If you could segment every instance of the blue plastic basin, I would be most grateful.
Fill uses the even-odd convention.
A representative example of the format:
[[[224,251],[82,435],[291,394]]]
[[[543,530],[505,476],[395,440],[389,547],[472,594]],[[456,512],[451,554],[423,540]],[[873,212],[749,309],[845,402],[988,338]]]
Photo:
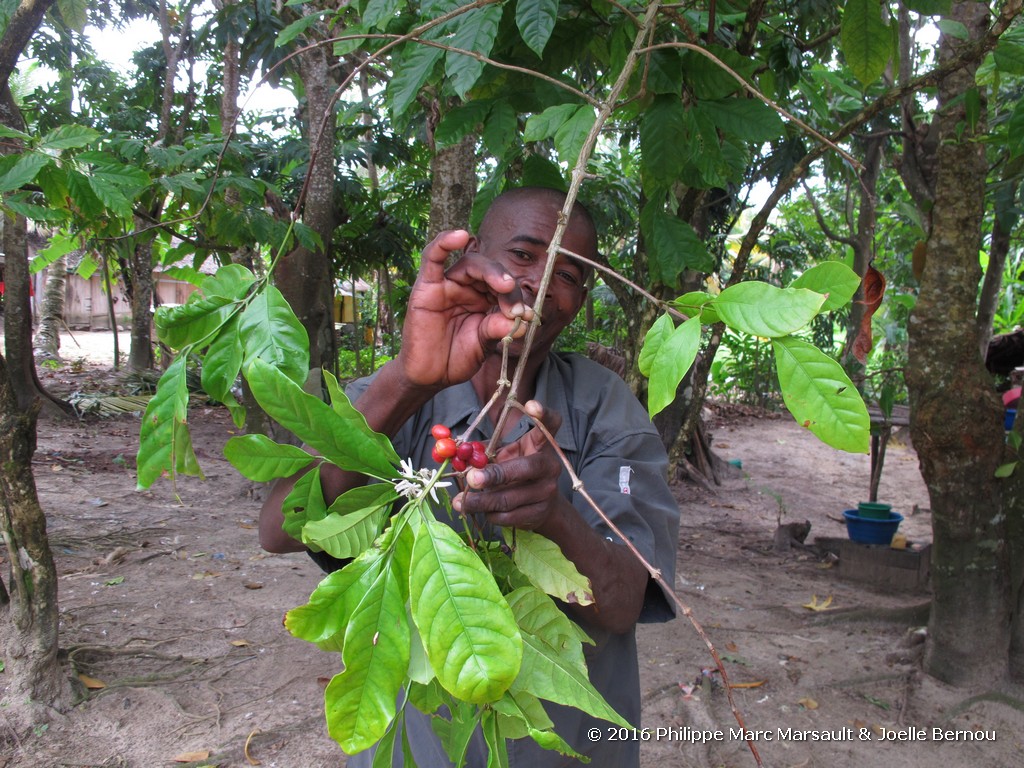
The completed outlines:
[[[853,541],[866,544],[889,545],[904,518],[900,513],[890,511],[887,519],[870,518],[859,515],[857,510],[845,510],[843,514],[845,519],[849,538]]]

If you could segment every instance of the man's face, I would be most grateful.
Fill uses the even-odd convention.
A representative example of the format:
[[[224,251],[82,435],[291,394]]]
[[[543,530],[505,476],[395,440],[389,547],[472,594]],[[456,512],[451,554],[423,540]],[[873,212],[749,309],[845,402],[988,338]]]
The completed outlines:
[[[480,233],[467,247],[466,254],[476,253],[499,264],[513,277],[526,305],[535,306],[539,287],[547,261],[547,250],[553,236],[560,207],[547,197],[525,197],[511,202],[505,202],[489,212],[481,227]],[[534,337],[533,349],[539,354],[546,354],[559,334],[574,318],[580,309],[586,294],[584,266],[564,255],[558,254],[542,308],[542,322]],[[584,255],[593,252],[593,243],[588,227],[577,217],[573,217],[562,241],[563,248]],[[517,341],[510,348],[510,354],[517,357],[523,342]]]

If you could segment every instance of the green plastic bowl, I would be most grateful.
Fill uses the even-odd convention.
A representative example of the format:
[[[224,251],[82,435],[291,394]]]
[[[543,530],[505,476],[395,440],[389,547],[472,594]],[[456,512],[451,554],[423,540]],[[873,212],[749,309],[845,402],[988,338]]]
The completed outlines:
[[[860,502],[858,505],[858,511],[859,517],[866,519],[888,520],[892,509],[892,505],[887,503],[879,502]]]

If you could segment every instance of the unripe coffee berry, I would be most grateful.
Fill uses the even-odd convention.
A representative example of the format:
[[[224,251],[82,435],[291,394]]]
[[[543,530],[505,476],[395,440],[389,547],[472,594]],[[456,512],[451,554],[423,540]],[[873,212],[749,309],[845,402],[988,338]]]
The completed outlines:
[[[441,424],[435,424],[431,429],[431,435],[437,440],[450,437],[450,431],[448,427]]]
[[[438,439],[434,447],[434,452],[444,459],[449,459],[456,456],[457,446],[454,440],[449,437]]]

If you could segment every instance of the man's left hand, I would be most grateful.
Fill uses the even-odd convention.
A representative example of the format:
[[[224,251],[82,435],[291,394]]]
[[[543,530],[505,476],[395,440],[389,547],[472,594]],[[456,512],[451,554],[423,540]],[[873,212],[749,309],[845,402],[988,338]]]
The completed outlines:
[[[561,505],[569,503],[559,494],[558,481],[563,469],[562,462],[541,429],[535,426],[520,439],[502,448],[492,463],[481,469],[471,469],[466,475],[468,490],[458,495],[452,502],[455,509],[464,514],[485,513],[489,522],[499,526],[513,527],[541,532]],[[523,406],[528,414],[542,423],[551,435],[555,435],[561,423],[561,415],[546,409],[534,399]]]

